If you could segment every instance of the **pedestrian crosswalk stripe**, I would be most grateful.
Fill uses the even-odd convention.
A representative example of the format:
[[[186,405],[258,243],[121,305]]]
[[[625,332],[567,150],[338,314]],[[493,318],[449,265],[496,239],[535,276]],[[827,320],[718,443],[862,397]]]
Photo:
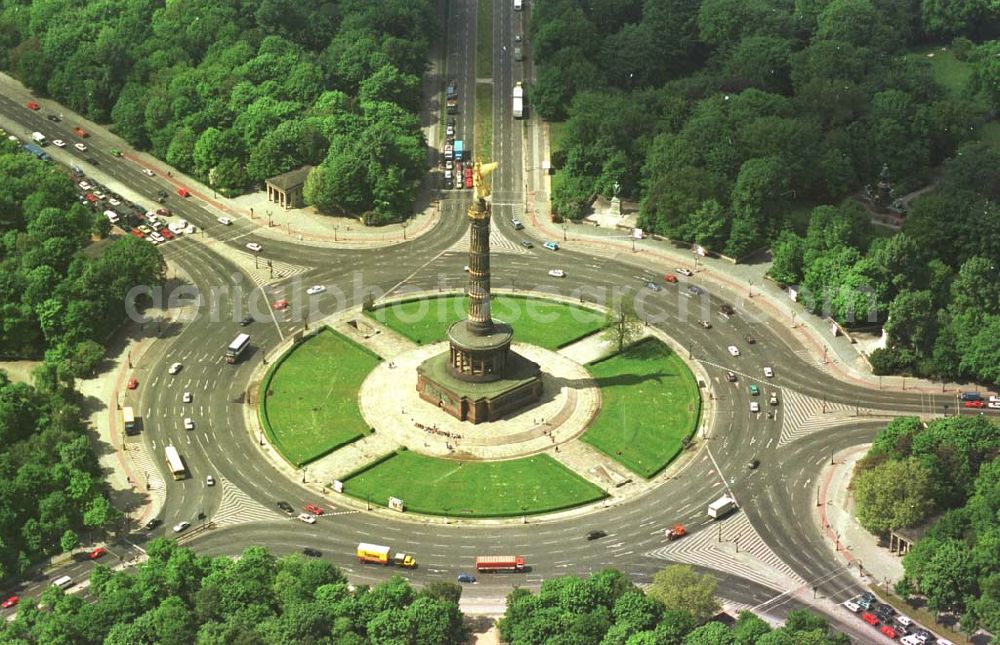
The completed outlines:
[[[782,428],[777,447],[781,447],[795,440],[815,432],[848,423],[852,419],[856,419],[859,414],[870,414],[870,411],[848,404],[825,401],[801,394],[788,389],[782,389],[781,400]]]
[[[268,508],[253,499],[225,478],[220,476],[216,480],[222,491],[222,501],[218,509],[211,518],[212,523],[221,526],[239,524],[252,521],[265,521],[285,518],[275,510]]]

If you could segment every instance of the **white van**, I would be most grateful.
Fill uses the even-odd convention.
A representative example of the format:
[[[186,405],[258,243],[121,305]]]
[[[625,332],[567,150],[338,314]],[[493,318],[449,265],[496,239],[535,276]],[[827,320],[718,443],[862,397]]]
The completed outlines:
[[[37,131],[32,133],[31,137],[38,145],[44,146],[48,143],[45,135]]]
[[[112,224],[119,222],[119,215],[115,211],[111,210],[107,210],[103,213]]]
[[[52,585],[59,588],[64,590],[68,588],[73,585],[73,581],[71,577],[67,575],[65,575],[52,580]]]
[[[522,0],[514,0],[514,2],[513,7],[514,11],[521,11],[523,7],[522,6]]]

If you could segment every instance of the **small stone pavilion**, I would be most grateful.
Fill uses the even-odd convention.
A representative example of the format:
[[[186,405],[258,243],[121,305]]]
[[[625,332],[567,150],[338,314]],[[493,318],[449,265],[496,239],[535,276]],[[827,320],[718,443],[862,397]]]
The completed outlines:
[[[486,201],[489,191],[482,179],[496,167],[496,162],[485,166],[476,161],[474,174],[476,187],[475,198],[467,211],[470,222],[469,279],[467,290],[469,314],[467,319],[453,323],[448,332],[450,351],[428,359],[418,367],[417,389],[422,399],[436,405],[458,419],[479,423],[494,420],[539,400],[543,391],[539,365],[510,350],[514,331],[510,325],[491,318],[490,251],[489,247],[491,204]]]
[[[276,176],[266,180],[267,201],[275,203],[286,210],[298,208],[304,206],[304,198],[303,194],[305,181],[313,166],[308,165]]]

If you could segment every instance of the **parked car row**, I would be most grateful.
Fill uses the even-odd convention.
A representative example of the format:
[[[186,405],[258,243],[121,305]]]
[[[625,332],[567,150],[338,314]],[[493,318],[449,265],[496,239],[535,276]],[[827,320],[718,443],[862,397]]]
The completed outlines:
[[[899,638],[904,645],[953,645],[951,641],[943,638],[939,638],[907,616],[898,613],[892,606],[878,601],[873,593],[867,591],[842,603],[844,607],[853,613],[858,614],[862,620],[878,630],[885,636],[891,639]]]
[[[87,206],[96,212],[101,211],[111,224],[136,237],[147,241],[155,245],[167,242],[185,233],[192,233],[196,229],[183,219],[167,223],[166,218],[172,215],[169,209],[148,210],[145,206],[132,202],[92,179],[88,179],[77,167],[72,170],[77,187],[81,204]]]

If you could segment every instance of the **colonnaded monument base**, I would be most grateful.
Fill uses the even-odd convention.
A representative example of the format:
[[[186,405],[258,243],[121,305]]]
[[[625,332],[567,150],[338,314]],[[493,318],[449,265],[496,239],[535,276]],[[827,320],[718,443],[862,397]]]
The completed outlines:
[[[471,385],[447,376],[448,342],[414,348],[397,355],[371,372],[360,388],[359,405],[363,416],[377,434],[424,454],[459,459],[505,459],[535,454],[576,438],[583,433],[600,409],[600,389],[583,365],[561,354],[532,345],[514,344],[510,354],[521,366],[512,365],[506,379],[475,385],[476,396],[489,396],[494,387],[516,394],[518,388],[540,388],[540,399],[526,407],[519,406],[507,416],[499,415],[488,422],[474,425],[455,416],[435,400],[431,406],[423,391],[417,390],[421,370],[437,370],[440,380],[459,389]],[[527,370],[528,378],[519,380],[519,369]]]

